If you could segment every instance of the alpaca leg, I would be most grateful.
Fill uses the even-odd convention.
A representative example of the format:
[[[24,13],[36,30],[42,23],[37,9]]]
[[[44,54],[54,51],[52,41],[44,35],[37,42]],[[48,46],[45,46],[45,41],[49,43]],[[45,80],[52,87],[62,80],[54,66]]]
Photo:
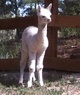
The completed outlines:
[[[40,86],[41,86],[45,85],[43,83],[43,75],[42,74],[43,68],[39,66],[37,66],[38,78],[38,79]]]
[[[25,68],[28,55],[27,52],[22,51],[20,64],[20,75],[19,84],[23,84],[23,80],[24,70]]]
[[[32,85],[32,80],[35,80],[35,73],[34,75],[35,71],[36,58],[36,54],[32,52],[30,52],[29,55],[29,74],[28,87],[31,87]]]
[[[38,78],[40,86],[41,86],[45,85],[43,83],[43,73],[42,75],[43,71],[43,61],[45,52],[41,52],[37,54],[37,68]]]

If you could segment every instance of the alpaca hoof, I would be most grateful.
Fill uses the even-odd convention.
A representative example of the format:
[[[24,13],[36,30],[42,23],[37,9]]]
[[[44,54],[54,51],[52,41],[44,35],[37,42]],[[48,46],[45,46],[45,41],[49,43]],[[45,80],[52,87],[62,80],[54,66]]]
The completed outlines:
[[[27,84],[28,89],[29,88],[32,87],[32,82],[28,81]]]
[[[42,82],[40,82],[40,86],[44,86],[44,83]]]
[[[44,84],[40,84],[41,87],[45,85]]]
[[[36,80],[35,76],[33,79],[34,83]]]
[[[25,87],[23,83],[19,83],[19,86]]]

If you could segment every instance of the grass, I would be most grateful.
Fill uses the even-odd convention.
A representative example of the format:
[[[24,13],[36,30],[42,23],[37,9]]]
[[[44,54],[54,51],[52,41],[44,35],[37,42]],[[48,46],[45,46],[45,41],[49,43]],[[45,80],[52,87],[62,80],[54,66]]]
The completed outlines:
[[[44,75],[44,87],[40,87],[36,81],[33,85],[33,87],[29,88],[26,87],[26,81],[27,83],[26,79],[27,78],[24,78],[25,82],[24,80],[25,84],[25,87],[19,86],[18,83],[19,77],[19,73],[0,73],[0,95],[80,95],[80,74],[78,73],[72,73],[56,72],[51,71],[47,72],[44,72],[43,77]],[[25,75],[25,77],[27,76],[27,72]]]

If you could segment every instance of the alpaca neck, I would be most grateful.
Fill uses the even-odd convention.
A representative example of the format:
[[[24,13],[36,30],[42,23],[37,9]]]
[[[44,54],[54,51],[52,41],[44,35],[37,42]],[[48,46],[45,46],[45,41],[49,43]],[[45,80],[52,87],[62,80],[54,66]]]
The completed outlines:
[[[47,35],[47,24],[42,25],[38,23],[38,38],[43,40]]]

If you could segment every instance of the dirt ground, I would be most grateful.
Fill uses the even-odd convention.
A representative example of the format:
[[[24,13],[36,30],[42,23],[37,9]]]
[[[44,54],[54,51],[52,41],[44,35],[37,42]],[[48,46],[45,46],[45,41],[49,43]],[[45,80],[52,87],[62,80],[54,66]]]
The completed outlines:
[[[1,72],[0,75],[0,95],[80,95],[80,73],[67,72],[57,71],[44,71],[43,75],[44,79],[44,87],[39,87],[39,86],[37,82],[34,83],[32,88],[27,88],[26,85],[28,77],[28,72],[25,72],[24,79],[24,81],[25,87],[20,87],[18,84],[19,76],[19,72],[14,73],[12,72]]]
[[[71,59],[75,58],[73,59],[78,58],[80,58],[80,38],[79,37],[71,36],[73,37],[63,38],[58,38],[58,42],[57,45],[58,43],[57,48],[57,57],[62,58],[73,58]]]

